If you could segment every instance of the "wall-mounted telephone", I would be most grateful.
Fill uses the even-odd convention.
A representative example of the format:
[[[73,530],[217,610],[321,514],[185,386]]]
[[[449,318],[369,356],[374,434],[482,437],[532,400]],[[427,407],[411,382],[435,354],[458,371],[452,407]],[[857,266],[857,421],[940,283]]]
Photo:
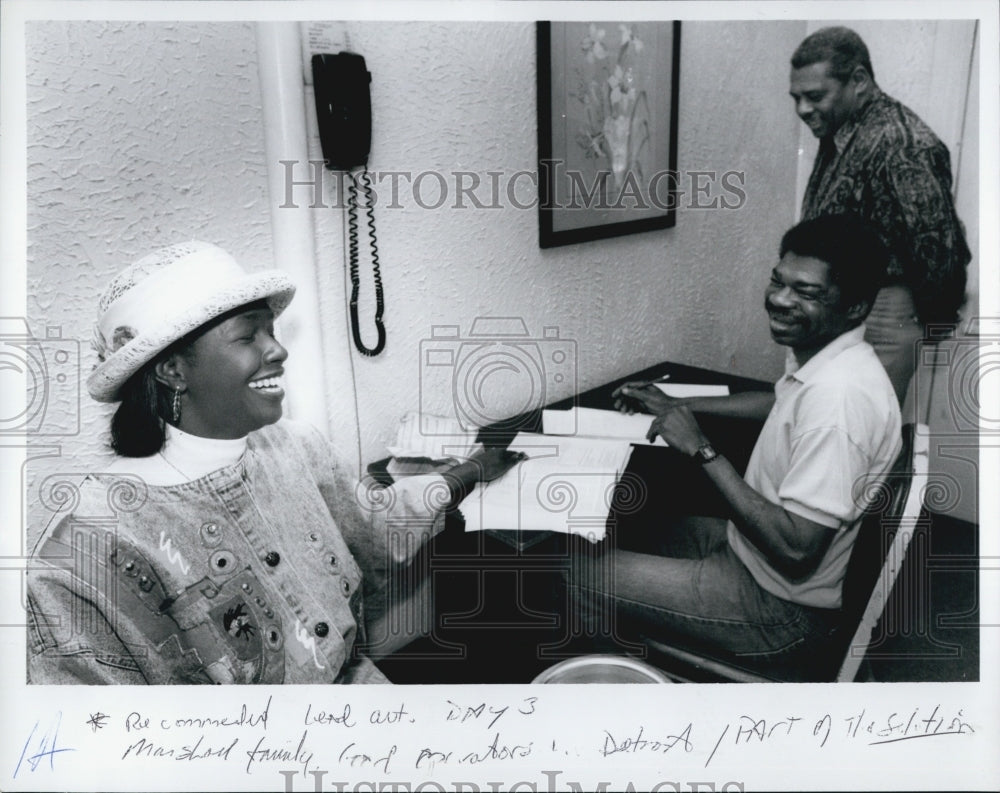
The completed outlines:
[[[374,221],[374,202],[367,165],[371,142],[371,108],[370,89],[371,75],[362,56],[351,52],[342,52],[335,54],[317,54],[312,56],[313,81],[320,139],[326,166],[332,170],[345,172],[347,176],[348,230],[352,293],[350,301],[351,326],[354,343],[359,352],[367,356],[376,356],[384,349],[386,337],[383,321],[384,301]],[[361,338],[358,305],[360,287],[358,226],[359,190],[363,194],[371,256],[376,305],[374,321],[378,335],[375,347],[369,349]]]

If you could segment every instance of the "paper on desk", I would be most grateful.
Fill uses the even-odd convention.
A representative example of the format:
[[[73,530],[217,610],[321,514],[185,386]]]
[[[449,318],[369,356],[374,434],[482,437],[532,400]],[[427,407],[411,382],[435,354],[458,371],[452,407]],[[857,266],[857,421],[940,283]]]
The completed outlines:
[[[678,398],[684,398],[708,396],[724,396],[729,395],[729,387],[725,385],[718,385],[696,384],[672,383],[654,383],[655,386],[668,396]]]
[[[648,414],[624,414],[617,411],[577,407],[566,410],[543,410],[543,431],[546,435],[561,436],[576,436],[582,438],[609,438],[627,440],[633,444],[650,445],[646,435],[654,418]],[[667,446],[666,442],[658,435],[653,445]]]
[[[405,415],[401,420],[397,432],[396,444],[386,448],[392,456],[398,458],[426,458],[432,460],[465,460],[471,457],[482,448],[482,444],[476,441],[477,430],[465,430],[457,419],[412,412]]]
[[[553,437],[520,432],[509,449],[525,452],[529,457],[494,482],[479,485],[460,505],[467,532],[489,529],[506,530],[550,531],[583,536],[595,543],[605,537],[607,520],[617,481],[627,465],[632,446],[626,441],[570,437]]]
[[[395,480],[413,476],[435,473],[442,473],[448,471],[454,464],[451,459],[434,461],[429,458],[402,458],[393,456],[386,464],[385,470]]]

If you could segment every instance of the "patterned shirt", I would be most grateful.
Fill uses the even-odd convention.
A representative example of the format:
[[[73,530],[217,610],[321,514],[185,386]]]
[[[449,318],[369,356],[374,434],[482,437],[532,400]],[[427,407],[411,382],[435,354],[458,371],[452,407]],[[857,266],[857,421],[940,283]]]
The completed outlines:
[[[874,97],[851,119],[844,123],[833,136],[822,139],[802,203],[802,220],[826,214],[848,213],[857,215],[877,231],[890,252],[889,280],[906,285],[911,289],[919,319],[924,323],[953,323],[964,299],[967,265],[971,257],[951,196],[952,181],[948,149],[923,121],[907,107],[877,89]]]

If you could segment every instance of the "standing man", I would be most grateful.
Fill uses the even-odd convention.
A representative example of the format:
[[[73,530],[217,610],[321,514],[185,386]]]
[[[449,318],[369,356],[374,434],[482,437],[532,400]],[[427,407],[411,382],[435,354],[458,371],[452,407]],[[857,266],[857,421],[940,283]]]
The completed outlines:
[[[867,46],[854,30],[831,26],[817,31],[802,41],[791,58],[790,93],[799,116],[821,142],[803,200],[802,220],[835,213],[855,214],[876,231],[889,251],[888,277],[868,317],[866,339],[875,349],[902,404],[914,367],[915,343],[922,338],[927,324],[954,324],[964,300],[967,265],[971,257],[953,202],[949,150],[914,112],[881,91],[875,82]]]

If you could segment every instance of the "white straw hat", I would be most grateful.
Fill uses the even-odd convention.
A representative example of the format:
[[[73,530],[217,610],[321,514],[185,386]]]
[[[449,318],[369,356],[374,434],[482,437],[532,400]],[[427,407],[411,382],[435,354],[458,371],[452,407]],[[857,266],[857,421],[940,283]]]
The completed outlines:
[[[88,391],[96,401],[117,402],[121,386],[144,365],[173,343],[217,316],[245,304],[264,299],[277,317],[293,298],[295,287],[284,272],[277,270],[248,273],[224,250],[209,243],[192,241],[160,249],[136,261],[113,279],[100,301],[92,343],[100,361],[87,379]]]

